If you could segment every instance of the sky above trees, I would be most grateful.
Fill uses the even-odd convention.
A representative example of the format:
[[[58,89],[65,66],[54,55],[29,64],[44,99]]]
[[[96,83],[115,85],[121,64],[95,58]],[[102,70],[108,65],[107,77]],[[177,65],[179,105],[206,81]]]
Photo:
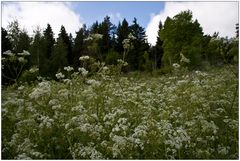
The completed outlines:
[[[44,29],[49,22],[53,29],[55,36],[57,36],[60,30],[61,25],[65,25],[66,31],[73,34],[75,38],[75,32],[84,24],[91,26],[96,20],[101,22],[106,15],[109,15],[112,23],[116,25],[125,18],[130,24],[136,16],[139,24],[145,28],[148,40],[148,42],[154,45],[156,43],[159,20],[160,21],[164,22],[167,16],[172,17],[181,11],[189,9],[193,12],[193,18],[198,20],[203,29],[204,34],[212,34],[216,31],[221,36],[226,36],[230,37],[235,36],[235,24],[238,23],[238,2],[164,2],[160,2],[2,2],[2,27],[7,27],[8,23],[16,19],[19,21],[21,27],[25,28],[31,36],[33,34],[33,30],[38,26]]]

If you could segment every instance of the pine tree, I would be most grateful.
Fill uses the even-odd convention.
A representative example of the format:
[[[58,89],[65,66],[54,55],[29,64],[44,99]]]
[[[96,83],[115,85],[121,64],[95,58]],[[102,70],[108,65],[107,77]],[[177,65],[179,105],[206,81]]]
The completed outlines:
[[[105,20],[99,25],[99,34],[102,34],[103,36],[99,44],[100,46],[100,50],[102,54],[103,58],[104,61],[107,53],[110,49],[112,45],[111,38],[110,33],[111,35],[112,26],[113,26],[111,22],[110,23],[110,18],[111,17],[107,16],[103,19]]]
[[[120,22],[117,28],[117,44],[116,48],[117,52],[122,53],[124,50],[123,45],[122,43],[124,39],[127,39],[130,32],[129,26],[127,21],[128,20],[124,19],[121,24]]]
[[[50,59],[52,51],[53,46],[55,42],[54,35],[54,34],[50,25],[51,24],[47,24],[47,28],[43,31],[45,44],[46,48],[46,52],[45,55],[47,59]]]
[[[72,50],[72,46],[70,38],[67,33],[64,26],[62,25],[60,30],[59,37],[60,38],[63,40],[63,44],[64,42],[67,48],[67,59],[68,65],[73,65],[73,61]]]
[[[95,34],[99,33],[99,25],[97,20],[94,24],[93,22],[93,26],[92,24],[90,31],[90,34]]]
[[[88,36],[88,32],[86,28],[86,27],[85,23],[82,28],[81,27],[77,33],[76,31],[76,38],[74,39],[73,52],[74,62],[74,66],[76,66],[80,65],[79,58],[80,56],[88,54],[87,53],[87,45],[85,40]]]
[[[24,51],[22,50],[24,50],[28,51],[30,46],[31,39],[28,35],[27,31],[23,30],[21,32],[20,30],[19,36],[19,40],[16,48],[16,52],[19,53]]]
[[[133,42],[133,46],[132,50],[130,50],[128,55],[127,56],[127,61],[129,64],[130,70],[144,70],[144,55],[145,51],[148,51],[149,47],[149,46],[146,39],[146,35],[144,29],[137,23],[137,19],[135,18],[134,17],[133,23],[130,27],[130,31],[134,38]]]
[[[48,59],[46,56],[46,49],[47,49],[44,42],[44,38],[42,34],[40,29],[38,27],[35,32],[34,30],[35,34],[34,37],[33,42],[30,47],[29,52],[31,53],[30,58],[30,65],[33,66],[35,65],[36,66],[39,68],[39,74],[45,76],[48,71],[49,60]]]
[[[51,65],[50,72],[52,77],[54,78],[55,74],[60,71],[63,70],[64,67],[68,65],[67,55],[68,51],[67,45],[66,44],[61,36],[59,34],[59,38],[58,38],[56,43],[53,48],[53,51],[51,57]]]
[[[161,31],[163,28],[162,22],[160,20],[159,24],[159,27],[157,39],[156,46],[155,44],[156,51],[153,56],[152,54],[151,57],[152,55],[152,59],[154,62],[154,68],[157,69],[155,68],[160,68],[161,66],[161,59],[163,55],[163,41],[160,39]]]

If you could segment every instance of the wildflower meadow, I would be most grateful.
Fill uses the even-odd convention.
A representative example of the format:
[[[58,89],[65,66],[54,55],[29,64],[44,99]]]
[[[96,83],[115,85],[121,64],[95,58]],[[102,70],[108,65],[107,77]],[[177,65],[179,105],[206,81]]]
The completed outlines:
[[[77,70],[69,66],[64,68],[64,72],[56,74],[56,80],[47,80],[40,77],[32,83],[16,83],[2,89],[2,158],[7,159],[238,159],[238,79],[232,71],[235,66],[215,67],[207,71],[189,70],[177,64],[173,64],[173,72],[165,75],[154,74],[152,75],[135,72],[126,74],[121,73],[121,69],[128,64],[120,59],[117,65],[108,66],[100,62],[94,62],[91,66],[94,70],[83,65],[92,60],[90,56],[82,56],[79,61],[83,64]]]

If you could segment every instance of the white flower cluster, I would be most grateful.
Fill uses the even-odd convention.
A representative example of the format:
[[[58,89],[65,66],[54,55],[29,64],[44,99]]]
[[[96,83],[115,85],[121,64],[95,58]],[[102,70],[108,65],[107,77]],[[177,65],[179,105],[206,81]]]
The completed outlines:
[[[38,126],[41,128],[51,128],[54,122],[55,121],[47,116],[44,116],[42,115],[39,120],[41,121],[40,125]]]
[[[57,79],[62,79],[66,76],[60,72],[55,75]]]
[[[178,63],[174,63],[173,66],[173,67],[177,69],[181,67],[180,66]]]
[[[18,53],[17,55],[22,56],[29,56],[31,54],[27,51],[23,50],[23,52],[22,53]]]
[[[63,68],[65,69],[63,70],[66,70],[68,72],[73,71],[75,69],[72,67],[68,66]]]
[[[80,61],[89,60],[91,58],[88,56],[81,56],[79,59]]]
[[[31,67],[33,68],[30,68],[29,72],[32,73],[38,72],[39,70],[39,68],[35,67]]]
[[[90,79],[86,81],[86,83],[95,87],[97,87],[101,85],[101,82],[97,81],[93,79]]]
[[[2,53],[5,55],[12,56],[14,56],[16,55],[9,50],[6,51]]]
[[[94,34],[92,35],[91,35],[93,39],[97,39],[96,40],[104,38],[103,37],[103,35],[101,34]]]
[[[129,64],[121,59],[117,59],[117,61],[118,63],[124,65],[122,66],[127,66]]]
[[[130,39],[124,39],[122,43],[124,48],[124,49],[128,49],[130,46]]]
[[[19,57],[18,60],[19,62],[24,63],[27,61],[23,58],[25,57]]]
[[[42,82],[38,84],[38,87],[34,88],[32,93],[29,94],[29,97],[33,99],[38,99],[40,97],[48,95],[47,96],[50,94],[51,90],[51,86],[49,82],[45,81],[46,82]]]
[[[77,69],[79,70],[77,71],[81,72],[82,75],[85,76],[89,73],[88,72],[85,68],[81,67]]]
[[[88,158],[88,159],[97,160],[104,159],[102,153],[101,153],[95,149],[95,148],[91,142],[88,146],[84,146],[84,145],[80,143],[76,143],[73,148],[70,148],[70,149],[73,159]]]

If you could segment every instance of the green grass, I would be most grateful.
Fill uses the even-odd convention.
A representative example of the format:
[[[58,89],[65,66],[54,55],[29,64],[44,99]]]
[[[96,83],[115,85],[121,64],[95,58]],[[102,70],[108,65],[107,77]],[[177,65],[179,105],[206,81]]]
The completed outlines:
[[[110,74],[112,70],[107,68],[89,77],[84,77],[78,74],[72,75],[70,79],[64,79],[60,81],[41,81],[30,84],[16,84],[2,89],[2,159],[9,159],[238,159],[238,78],[226,67],[222,68],[214,68],[204,72],[175,69],[172,74],[162,75],[150,75],[142,73],[134,73],[123,76],[116,74]]]

